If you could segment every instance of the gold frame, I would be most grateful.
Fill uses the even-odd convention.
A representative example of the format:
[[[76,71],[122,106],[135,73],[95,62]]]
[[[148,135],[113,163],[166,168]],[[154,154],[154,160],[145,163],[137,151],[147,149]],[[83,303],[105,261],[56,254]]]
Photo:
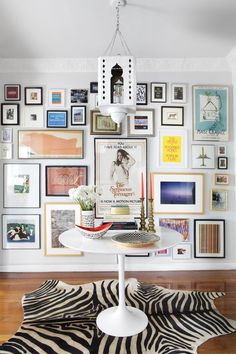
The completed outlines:
[[[229,174],[225,173],[215,173],[214,176],[214,184],[218,186],[219,185],[229,185],[230,183],[230,178]],[[228,182],[229,183],[217,183],[217,176],[227,176]]]
[[[227,211],[228,207],[228,191],[224,189],[222,189],[212,188],[210,192],[210,210],[213,211]],[[223,208],[213,208],[213,201],[212,196],[213,198],[213,194],[214,190],[216,192],[221,192],[225,193],[225,203],[224,201],[225,207]]]
[[[90,134],[93,135],[121,135],[121,130],[122,124],[118,125],[112,121],[111,116],[106,116],[102,114],[101,114],[99,110],[91,110],[90,113]],[[113,125],[114,125],[114,129],[113,130],[105,129],[99,129],[97,126],[98,121],[99,117],[107,120]]]

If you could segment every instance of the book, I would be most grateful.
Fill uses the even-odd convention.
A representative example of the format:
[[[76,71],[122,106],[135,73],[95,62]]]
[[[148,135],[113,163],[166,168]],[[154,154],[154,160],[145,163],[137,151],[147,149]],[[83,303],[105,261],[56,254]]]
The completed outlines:
[[[109,230],[137,230],[138,228],[137,222],[135,221],[133,222],[113,222],[113,223]],[[105,223],[104,220],[103,223]]]

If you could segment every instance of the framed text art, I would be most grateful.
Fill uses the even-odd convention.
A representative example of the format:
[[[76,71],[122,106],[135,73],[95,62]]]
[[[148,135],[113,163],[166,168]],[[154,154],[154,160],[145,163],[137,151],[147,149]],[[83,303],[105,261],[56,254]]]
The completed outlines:
[[[127,118],[128,118],[128,135],[131,136],[154,136],[155,121],[154,116],[154,109],[147,109],[143,110],[137,110],[135,114],[129,114]]]
[[[147,83],[137,83],[136,90],[136,105],[147,105]]]
[[[121,139],[109,138],[105,139],[95,138],[95,185],[99,185],[102,189],[102,193],[100,198],[96,204],[96,215],[98,218],[102,217],[106,214],[110,214],[111,205],[112,206],[123,204],[129,205],[131,215],[135,217],[140,217],[140,196],[141,174],[146,182],[147,143],[145,139],[138,138],[134,139]],[[146,192],[146,186],[144,186],[144,196]]]
[[[65,107],[66,90],[64,89],[49,89],[48,94],[49,95],[48,100],[48,105],[52,107],[62,108]]]
[[[1,124],[4,125],[19,125],[20,111],[20,105],[17,103],[2,103],[1,106]]]
[[[47,128],[66,128],[68,123],[68,112],[65,110],[48,110],[47,113]]]
[[[25,105],[42,105],[43,103],[43,88],[41,87],[25,87]]]
[[[201,86],[193,86],[193,139],[196,140],[223,141],[228,141],[229,137],[229,97],[229,86],[213,86],[203,85]]]
[[[22,119],[22,123],[23,127],[32,128],[43,128],[44,126],[44,111],[42,106],[26,106],[25,105],[23,113],[24,112]]]
[[[215,167],[215,146],[213,145],[194,145],[196,144],[192,145],[192,168],[201,169],[214,169]]]
[[[83,130],[19,130],[18,133],[18,139],[19,149],[18,147],[19,158],[23,159],[48,158],[73,158],[82,159],[84,155]]]
[[[164,126],[183,126],[184,124],[184,107],[178,106],[179,107],[173,106],[162,106],[161,109],[161,125]]]
[[[153,181],[154,213],[164,214],[202,214],[204,207],[204,197],[203,193],[204,189],[204,178],[203,174],[165,173],[152,173]]]
[[[101,114],[100,111],[95,110],[91,110],[90,114],[90,134],[93,135],[121,135],[121,132],[122,126],[120,123],[119,127],[112,119],[111,116],[106,116]]]
[[[159,142],[160,146],[159,151],[159,167],[173,168],[183,168],[187,167],[187,154],[188,150],[187,141],[187,131],[166,129],[165,131],[164,129],[159,131]]]
[[[5,84],[4,87],[4,100],[7,101],[20,101],[21,99],[21,85],[17,84]]]
[[[163,103],[167,101],[167,83],[151,83],[151,97],[150,101],[154,103]]]
[[[74,126],[82,125],[86,125],[86,106],[82,106],[76,105],[78,106],[71,106],[71,125]]]

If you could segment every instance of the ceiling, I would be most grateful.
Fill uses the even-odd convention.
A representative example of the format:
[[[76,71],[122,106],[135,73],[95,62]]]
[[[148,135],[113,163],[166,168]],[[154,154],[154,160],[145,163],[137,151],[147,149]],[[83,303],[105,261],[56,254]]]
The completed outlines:
[[[110,0],[0,0],[0,58],[95,58],[104,54],[114,32],[116,23],[116,15],[115,10],[110,4]],[[127,0],[128,5],[120,9],[120,29],[133,55],[139,58],[225,57],[236,45],[236,0]]]

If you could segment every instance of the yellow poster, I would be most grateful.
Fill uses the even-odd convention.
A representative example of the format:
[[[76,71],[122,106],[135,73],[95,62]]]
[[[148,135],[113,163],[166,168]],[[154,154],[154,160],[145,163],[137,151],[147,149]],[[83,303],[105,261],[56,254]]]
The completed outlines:
[[[182,161],[182,136],[163,136],[162,139],[162,161],[166,163],[181,163]]]

